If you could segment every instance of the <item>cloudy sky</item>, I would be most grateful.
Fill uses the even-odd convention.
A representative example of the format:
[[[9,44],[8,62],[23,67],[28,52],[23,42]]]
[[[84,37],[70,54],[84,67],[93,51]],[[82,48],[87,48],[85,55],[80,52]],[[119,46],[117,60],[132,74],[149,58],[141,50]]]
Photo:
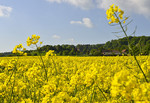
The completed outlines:
[[[41,36],[41,41],[43,41],[43,45],[71,44],[95,44],[104,43],[108,41],[113,39],[117,39],[116,35],[123,37],[122,33],[118,34],[114,34],[113,32],[120,31],[118,27],[112,26],[109,25],[105,13],[109,6],[114,3],[114,4],[119,5],[119,7],[125,11],[125,16],[130,16],[130,20],[134,20],[128,27],[128,34],[131,35],[137,25],[137,29],[136,34],[138,36],[146,35],[144,36],[150,36],[150,0],[0,0],[0,52],[12,51],[15,45],[22,43],[26,47],[26,41],[27,37],[33,34],[37,34],[37,35]]]

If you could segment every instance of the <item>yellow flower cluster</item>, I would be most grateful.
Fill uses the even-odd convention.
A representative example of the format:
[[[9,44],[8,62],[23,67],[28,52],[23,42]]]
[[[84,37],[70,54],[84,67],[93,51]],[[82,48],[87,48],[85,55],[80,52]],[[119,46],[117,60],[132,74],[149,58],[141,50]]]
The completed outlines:
[[[12,52],[12,53],[16,53],[17,54],[26,56],[28,54],[26,53],[22,52],[26,50],[27,49],[23,47],[22,44],[18,44],[20,45],[16,45]]]
[[[124,11],[119,8],[119,6],[115,6],[113,3],[107,11],[106,10],[107,19],[112,21],[109,22],[109,24],[114,23],[119,23],[119,21],[123,19],[123,17]],[[125,20],[123,22],[124,24],[126,19],[127,21],[127,17],[125,17]]]
[[[136,103],[140,102],[145,103],[149,103],[150,97],[150,83],[145,82],[144,78],[142,74],[138,68],[132,56],[102,57],[75,57],[51,56],[50,59],[43,58],[44,63],[47,74],[48,81],[44,78],[45,74],[42,64],[38,56],[29,56],[31,57],[25,56],[27,57],[20,57],[16,65],[16,57],[10,57],[0,58],[0,103],[6,103],[10,102],[17,103],[67,103],[125,103],[135,102]],[[150,56],[140,56],[136,58],[139,60],[144,72],[150,81]],[[47,55],[53,55],[53,51],[49,51]]]
[[[56,53],[55,55],[54,50],[49,50],[48,53],[47,51],[45,56],[48,60],[49,56],[56,56]]]
[[[36,34],[34,34],[30,37],[32,38],[28,37],[26,43],[27,41],[27,46],[30,46],[32,44],[37,44],[39,42],[40,36],[36,36]],[[39,43],[42,44],[42,42]]]

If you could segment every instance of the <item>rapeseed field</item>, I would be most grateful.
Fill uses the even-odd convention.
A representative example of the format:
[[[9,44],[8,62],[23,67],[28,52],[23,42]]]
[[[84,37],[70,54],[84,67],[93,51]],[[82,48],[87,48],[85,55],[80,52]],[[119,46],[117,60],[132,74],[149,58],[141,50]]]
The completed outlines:
[[[145,80],[134,59],[132,56],[100,57],[82,57],[50,56],[47,58],[46,56],[42,56],[47,74],[47,80],[45,77],[45,70],[43,69],[43,65],[40,60],[38,56],[25,56],[21,57],[8,57],[0,58],[0,102],[3,103],[11,102],[14,103],[30,103],[34,102],[35,103],[39,102],[46,103],[62,103],[66,102],[71,103],[87,103],[112,102],[116,103],[121,102],[139,102],[143,101],[148,102],[150,99],[150,83],[145,82]],[[150,56],[139,56],[137,57],[144,72],[148,78],[148,81],[150,78]]]

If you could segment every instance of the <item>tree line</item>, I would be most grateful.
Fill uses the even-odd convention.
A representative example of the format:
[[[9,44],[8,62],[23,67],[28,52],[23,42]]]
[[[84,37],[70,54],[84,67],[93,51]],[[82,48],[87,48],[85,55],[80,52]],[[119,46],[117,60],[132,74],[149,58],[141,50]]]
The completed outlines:
[[[125,50],[126,52],[126,54],[130,54],[130,51],[128,46],[128,42],[126,38],[124,38],[126,37],[118,39],[109,41],[104,44],[79,44],[75,46],[76,45],[70,45],[66,44],[60,45],[45,45],[40,48],[40,51],[42,55],[45,55],[46,52],[50,50],[54,50],[57,55],[62,56],[100,56],[104,55],[103,52],[107,50],[111,51],[116,50],[114,51],[119,51],[121,54],[122,50]],[[138,37],[134,36],[130,36],[129,38],[132,45],[137,56],[138,55],[140,54],[145,55],[149,55],[150,53],[150,36],[140,36]],[[37,56],[38,54],[37,50],[27,50],[28,56]],[[12,56],[15,55],[10,52],[8,52],[6,53],[0,53],[0,56]]]
[[[42,52],[44,56],[44,53],[50,50],[54,50],[57,55],[68,56],[66,55],[72,56],[76,56],[74,55],[81,56],[100,56],[104,55],[103,52],[103,51],[108,50],[116,50],[120,52],[121,54],[122,50],[126,50],[126,53],[129,54],[130,54],[130,51],[128,46],[128,42],[125,36],[124,38],[122,38],[114,40],[109,41],[104,44],[79,44],[75,46],[76,45],[69,45],[65,44],[61,45],[53,45],[55,46],[49,45],[45,45],[40,48],[41,54]],[[131,36],[129,37],[132,47],[133,45],[134,50],[137,56],[138,55],[140,54],[145,55],[149,55],[150,53],[150,36],[141,36],[137,37],[135,36]],[[37,55],[36,50],[34,51],[28,51],[29,55],[31,52],[31,55]]]

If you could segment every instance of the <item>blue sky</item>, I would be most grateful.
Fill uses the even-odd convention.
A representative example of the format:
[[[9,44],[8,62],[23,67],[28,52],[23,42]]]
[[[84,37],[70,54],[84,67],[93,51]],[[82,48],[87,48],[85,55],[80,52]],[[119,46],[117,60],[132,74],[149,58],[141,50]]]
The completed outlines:
[[[130,20],[133,19],[133,22],[129,25],[128,30],[128,34],[131,34],[135,27],[137,26],[136,36],[140,36],[144,35],[146,36],[150,36],[150,0],[125,0],[110,0],[0,0],[0,52],[12,51],[15,46],[21,43],[28,49],[32,49],[26,46],[26,41],[27,37],[33,34],[37,34],[37,35],[41,36],[41,41],[43,41],[43,45],[72,44],[76,45],[79,44],[97,44],[104,43],[113,39],[118,39],[115,35],[124,36],[121,34],[113,34],[112,32],[118,31],[118,28],[109,25],[105,15],[106,10],[110,5],[114,3],[118,6],[125,11],[125,15],[130,16]]]

